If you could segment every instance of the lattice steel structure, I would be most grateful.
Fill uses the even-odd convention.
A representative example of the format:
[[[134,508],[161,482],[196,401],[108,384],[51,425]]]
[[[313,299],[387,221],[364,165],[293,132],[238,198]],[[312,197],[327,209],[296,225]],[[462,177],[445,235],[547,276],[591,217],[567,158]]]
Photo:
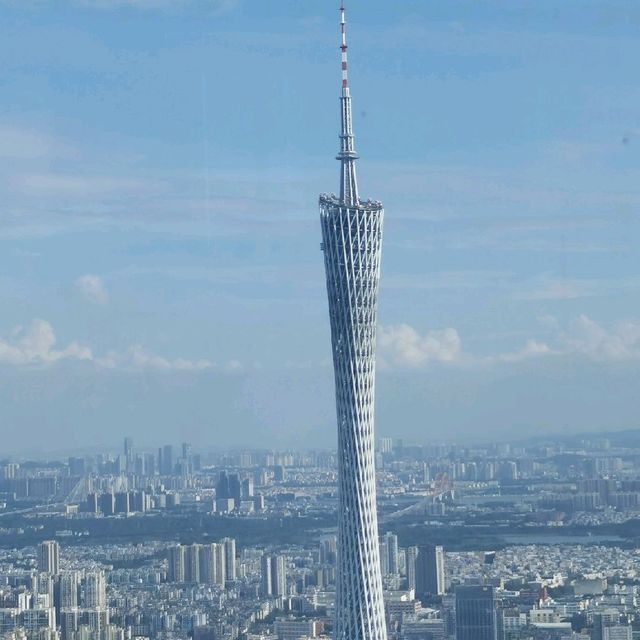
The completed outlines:
[[[386,632],[379,553],[374,458],[374,403],[377,306],[383,219],[383,208],[381,202],[359,199],[355,165],[356,158],[347,67],[347,51],[344,3],[340,8],[342,40],[341,150],[337,157],[341,164],[340,196],[324,194],[319,199],[330,318],[338,420],[339,476],[338,565],[334,640],[386,640]]]

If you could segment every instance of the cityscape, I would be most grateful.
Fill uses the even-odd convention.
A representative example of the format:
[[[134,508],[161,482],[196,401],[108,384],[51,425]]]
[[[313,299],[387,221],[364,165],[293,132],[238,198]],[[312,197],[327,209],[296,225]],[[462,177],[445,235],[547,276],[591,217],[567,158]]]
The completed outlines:
[[[526,251],[560,254],[559,279],[537,258],[535,290],[524,288],[497,302],[482,290],[517,278],[505,271],[522,258],[523,244],[513,243],[497,259],[468,219],[474,242],[452,233],[446,259],[470,260],[466,270],[453,261],[439,283],[409,270],[384,290],[388,244],[397,263],[413,252],[436,254],[439,238],[418,239],[421,224],[434,231],[456,206],[443,199],[437,212],[426,201],[424,172],[402,180],[383,154],[362,167],[381,197],[405,191],[406,218],[393,216],[402,198],[390,200],[391,240],[387,241],[383,200],[361,195],[354,119],[362,126],[367,148],[396,144],[403,131],[428,156],[408,115],[416,102],[378,85],[383,33],[356,28],[366,99],[352,98],[349,7],[335,0],[336,75],[339,189],[319,194],[319,233],[328,315],[323,334],[301,291],[312,291],[316,303],[322,278],[283,255],[281,272],[237,239],[238,227],[254,225],[277,261],[281,246],[295,244],[294,189],[312,200],[325,169],[293,175],[293,155],[279,175],[265,129],[253,125],[280,100],[289,105],[282,148],[288,153],[312,128],[324,145],[323,119],[303,105],[330,94],[324,69],[308,84],[269,80],[243,101],[245,81],[222,83],[223,70],[255,72],[256,55],[270,72],[277,50],[296,68],[295,47],[326,57],[325,20],[287,3],[291,42],[262,30],[276,16],[255,0],[78,0],[28,5],[0,1],[15,46],[25,29],[35,41],[54,32],[60,49],[45,44],[46,72],[33,71],[28,55],[11,69],[21,78],[45,77],[55,95],[88,59],[83,87],[70,92],[78,103],[91,100],[101,58],[119,70],[101,76],[110,111],[127,114],[151,78],[168,87],[190,77],[188,97],[169,88],[168,112],[177,114],[176,166],[135,178],[127,168],[147,165],[157,149],[134,128],[135,145],[108,161],[124,172],[118,177],[79,175],[89,153],[0,121],[0,190],[5,182],[11,197],[25,188],[36,211],[46,209],[53,220],[8,230],[13,256],[36,261],[59,233],[70,243],[42,265],[71,281],[79,262],[104,269],[107,278],[88,272],[56,290],[59,318],[94,338],[60,345],[50,322],[37,317],[0,338],[0,640],[640,640],[640,430],[637,423],[637,362],[640,358],[640,325],[629,319],[600,324],[581,311],[573,322],[549,312],[552,303],[589,306],[604,315],[633,307],[639,279],[623,271],[637,254],[630,230],[609,246],[602,211],[589,214],[589,206],[614,207],[614,221],[638,224],[633,192],[604,185],[568,223],[565,213],[580,191],[566,185],[534,193],[535,207],[551,203],[554,214],[515,223],[524,232],[552,231],[554,244],[530,242]],[[475,83],[477,51],[507,69],[500,46],[522,47],[515,31],[492,31],[488,40],[467,42],[465,20],[515,16],[494,0],[473,8],[452,0],[453,17],[430,1],[405,7],[392,35],[394,56],[406,38],[435,58],[472,58],[464,81]],[[437,291],[450,289],[449,313],[469,329],[479,318],[486,334],[465,344],[452,326],[420,332],[405,322],[380,323],[378,302],[448,322]],[[613,155],[610,145],[557,141],[548,154],[579,166],[589,154]],[[217,270],[167,263],[144,266],[145,258],[162,252],[233,261]],[[449,148],[428,191],[464,192],[466,181],[447,165],[457,154]],[[0,295],[24,309],[37,290],[0,273]],[[200,176],[178,165],[184,136],[196,120]],[[264,144],[262,174],[230,167],[249,143]],[[404,73],[404,85],[433,79],[408,56],[387,72],[387,81]],[[584,52],[621,18],[597,16],[594,25],[579,24]],[[141,344],[146,338],[170,352],[172,342],[203,350],[199,357],[161,356]],[[165,26],[154,54],[136,48],[149,34],[149,11]],[[436,31],[416,26],[426,8],[445,25],[446,39],[433,50]],[[136,240],[129,187],[152,222]],[[76,163],[59,174],[1,174],[34,159],[48,171]],[[283,307],[288,320],[269,334],[257,334],[272,308]],[[489,209],[503,207],[514,195],[487,185]],[[185,227],[164,229],[167,203],[185,215]],[[472,244],[496,263],[479,271],[466,251]],[[84,28],[115,34],[116,47],[99,47]],[[123,349],[109,348],[112,326],[136,340]],[[569,247],[565,229],[590,229],[591,239]],[[225,54],[213,63],[195,53],[222,41]],[[167,107],[157,93],[143,110],[143,121]],[[13,221],[28,217],[17,198],[1,216]],[[374,107],[389,98],[392,117],[381,127]],[[194,60],[203,61],[198,96],[188,69]],[[545,44],[563,18],[559,6],[551,12]],[[174,199],[167,184],[179,175],[186,198]],[[158,56],[167,50],[178,70],[167,76]],[[569,254],[584,268],[582,279],[568,277]],[[489,211],[489,227],[500,237],[506,222]],[[66,39],[78,43],[57,77]],[[491,150],[469,141],[475,165]],[[630,122],[620,146],[628,148],[639,130]],[[637,21],[623,13],[621,41]],[[276,215],[270,222],[257,214],[265,201]],[[222,356],[234,343],[249,359]],[[208,120],[222,102],[231,117]],[[380,387],[385,401],[382,421],[375,416]],[[331,402],[321,380],[333,371]],[[55,118],[44,86],[42,112]],[[141,59],[155,66],[152,73],[135,72]],[[103,154],[119,134],[105,130]],[[198,215],[210,236],[199,245]],[[369,108],[378,138],[367,137]],[[126,287],[138,277],[146,283],[137,293]],[[542,59],[545,47],[537,40],[532,58]],[[517,19],[541,17],[523,6]],[[282,287],[278,296],[265,293],[274,281]],[[531,338],[531,317],[544,338]],[[609,275],[596,283],[590,268]],[[517,302],[529,305],[518,321]],[[66,231],[53,228],[67,214]],[[206,283],[198,293],[185,282]],[[110,233],[121,238],[107,250]],[[74,315],[73,304],[91,306]],[[21,245],[26,236],[39,250]],[[604,301],[617,291],[616,305]]]
[[[336,451],[197,451],[188,442],[145,452],[125,437],[121,451],[58,460],[6,462],[1,465],[0,560],[2,638],[59,638],[63,640],[121,640],[126,638],[288,640],[333,636],[337,572],[338,463]],[[631,432],[526,443],[496,443],[487,445],[411,444],[383,436],[376,442],[379,530],[377,537],[387,635],[400,640],[469,639],[636,638],[638,633],[640,584],[640,432]]]

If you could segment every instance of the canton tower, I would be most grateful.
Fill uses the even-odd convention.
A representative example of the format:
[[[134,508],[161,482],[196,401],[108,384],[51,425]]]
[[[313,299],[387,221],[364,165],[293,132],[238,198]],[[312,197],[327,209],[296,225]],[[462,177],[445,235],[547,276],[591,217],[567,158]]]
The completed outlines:
[[[384,211],[381,202],[359,199],[355,163],[357,157],[354,142],[351,100],[348,78],[345,10],[343,0],[340,9],[342,41],[342,76],[340,152],[337,157],[341,164],[340,195],[325,194],[320,197],[320,213],[328,297],[335,382],[338,432],[339,504],[338,527],[338,565],[334,640],[386,640],[386,632],[379,553],[374,456],[374,401],[377,304]]]

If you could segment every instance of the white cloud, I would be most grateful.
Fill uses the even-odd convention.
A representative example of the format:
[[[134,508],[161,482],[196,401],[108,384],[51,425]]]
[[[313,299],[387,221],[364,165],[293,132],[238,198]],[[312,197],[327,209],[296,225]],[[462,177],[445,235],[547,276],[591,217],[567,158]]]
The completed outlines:
[[[453,328],[427,331],[423,336],[414,328],[406,324],[389,327],[381,327],[379,335],[380,363],[383,368],[423,368],[433,363],[438,363],[456,366],[488,366],[501,363],[516,363],[557,353],[554,349],[544,342],[532,339],[528,340],[523,347],[515,351],[486,356],[476,356],[464,351],[461,338],[457,330]]]
[[[78,278],[75,283],[76,290],[88,301],[95,304],[103,305],[107,303],[109,298],[108,293],[101,278],[99,276],[91,274],[87,274]]]
[[[582,315],[570,325],[568,331],[564,333],[561,339],[563,349],[568,353],[583,355],[598,361],[614,361],[634,359],[640,358],[640,323],[629,321],[619,323],[609,328],[605,328],[585,315]]]
[[[640,322],[628,321],[605,327],[584,314],[563,328],[555,318],[545,317],[541,322],[549,334],[546,340],[528,339],[519,350],[491,355],[476,355],[465,352],[459,332],[453,328],[430,330],[423,334],[408,324],[380,327],[378,338],[380,367],[387,369],[422,369],[434,364],[471,367],[484,367],[515,364],[548,357],[585,358],[599,362],[610,362],[640,359]],[[244,371],[245,367],[235,359],[225,363],[215,363],[207,359],[170,358],[153,353],[141,345],[135,345],[121,351],[109,351],[105,356],[95,356],[90,348],[74,341],[63,348],[55,349],[57,341],[52,325],[44,320],[36,319],[26,328],[19,326],[7,338],[0,338],[0,365],[50,365],[64,360],[92,362],[97,368],[136,372],[196,372],[212,371],[232,374]]]
[[[581,315],[564,326],[553,316],[542,316],[538,320],[542,327],[550,334],[546,343],[531,338],[522,349],[516,352],[503,354],[490,360],[498,360],[502,362],[519,362],[526,359],[551,355],[570,357],[582,357],[601,362],[609,362],[625,360],[640,359],[640,323],[632,321],[622,322],[606,327],[598,323],[585,315]]]
[[[569,300],[592,296],[594,293],[588,282],[569,281],[565,279],[546,282],[532,290],[516,292],[515,298],[521,300],[537,301],[550,300]]]
[[[380,328],[378,341],[381,354],[382,362],[390,366],[409,367],[414,368],[423,366],[432,362],[449,363],[460,361],[463,357],[461,340],[457,331],[452,328],[428,331],[425,335],[421,335],[417,330],[406,324]]]
[[[62,349],[54,349],[57,341],[52,325],[44,320],[36,319],[26,328],[19,326],[14,329],[8,338],[0,338],[0,365],[24,366],[29,365],[50,365],[65,360],[71,360],[91,362],[98,368],[119,370],[133,372],[199,372],[210,370],[232,374],[244,371],[243,365],[238,360],[231,360],[223,365],[218,365],[206,359],[169,358],[155,354],[140,345],[132,346],[123,351],[111,351],[103,356],[95,356],[90,348],[73,341]]]
[[[522,348],[514,352],[499,355],[497,359],[506,363],[515,363],[530,359],[553,354],[554,350],[545,343],[530,338]]]
[[[640,322],[630,321],[620,322],[607,327],[599,324],[584,314],[563,327],[556,318],[549,316],[538,318],[547,335],[546,341],[531,338],[526,341],[523,347],[514,351],[491,355],[479,356],[465,352],[458,332],[451,328],[427,332],[423,336],[414,328],[406,324],[381,329],[379,341],[381,365],[387,368],[421,368],[435,362],[459,366],[492,366],[502,364],[515,364],[530,360],[549,357],[584,358],[599,362],[612,362],[630,360],[640,360]]]
[[[125,353],[111,352],[104,357],[96,359],[96,364],[101,367],[112,369],[119,369],[139,371],[151,371],[168,372],[172,371],[193,372],[203,371],[214,367],[213,363],[206,359],[190,360],[182,358],[170,359],[151,353],[141,346],[137,345],[130,347]]]
[[[75,342],[71,342],[66,348],[58,350],[54,349],[56,342],[56,336],[50,323],[44,320],[36,319],[27,328],[17,327],[9,339],[0,339],[0,364],[19,365],[42,364],[48,364],[66,359],[77,360],[92,360],[93,356],[90,349]]]

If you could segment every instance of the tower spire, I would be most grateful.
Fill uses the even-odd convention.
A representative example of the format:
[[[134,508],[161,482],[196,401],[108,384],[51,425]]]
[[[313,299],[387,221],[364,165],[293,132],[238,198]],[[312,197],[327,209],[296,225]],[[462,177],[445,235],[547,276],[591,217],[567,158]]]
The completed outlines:
[[[340,8],[341,42],[342,80],[341,111],[341,150],[337,157],[341,164],[340,202],[347,206],[357,206],[359,201],[355,161],[358,157],[355,148],[353,131],[351,99],[348,78],[348,65],[345,9],[344,0],[341,0]]]
[[[348,62],[347,51],[348,49],[346,37],[346,22],[344,0],[341,0],[340,13],[341,36],[342,38],[341,47],[342,57],[342,84],[343,96],[349,94],[348,77]]]

